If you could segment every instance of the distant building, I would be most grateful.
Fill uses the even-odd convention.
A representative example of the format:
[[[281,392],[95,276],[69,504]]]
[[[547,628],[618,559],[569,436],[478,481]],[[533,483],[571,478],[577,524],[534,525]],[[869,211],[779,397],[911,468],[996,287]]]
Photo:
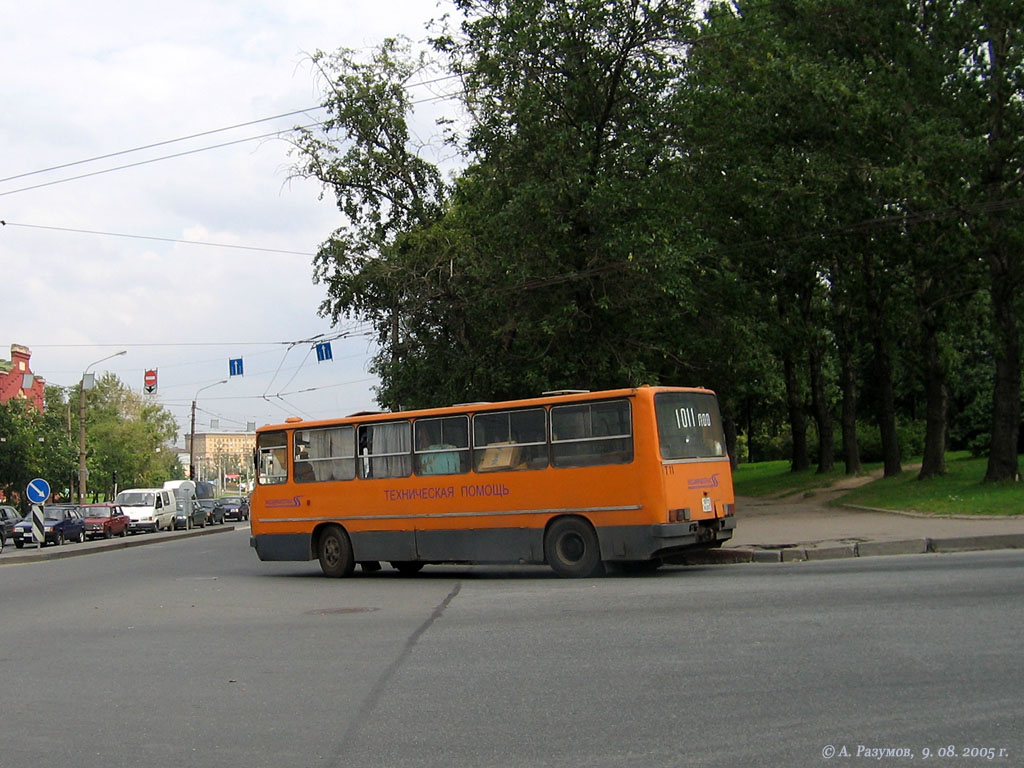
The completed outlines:
[[[0,403],[5,403],[15,398],[25,398],[41,413],[44,409],[45,379],[32,374],[30,363],[31,352],[28,347],[16,344],[11,344],[10,361],[0,359]]]
[[[197,474],[196,480],[210,481],[222,488],[225,483],[236,484],[251,475],[252,457],[257,437],[253,431],[241,433],[196,433],[193,453]],[[185,465],[191,448],[191,435],[185,434]]]

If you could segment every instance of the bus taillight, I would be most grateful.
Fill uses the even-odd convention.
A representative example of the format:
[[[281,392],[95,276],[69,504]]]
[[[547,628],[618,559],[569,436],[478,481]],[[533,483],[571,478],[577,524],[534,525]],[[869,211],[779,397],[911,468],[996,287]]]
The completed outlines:
[[[682,509],[670,509],[668,513],[668,518],[670,523],[677,522],[686,522],[690,520],[691,517],[690,508],[684,508]]]

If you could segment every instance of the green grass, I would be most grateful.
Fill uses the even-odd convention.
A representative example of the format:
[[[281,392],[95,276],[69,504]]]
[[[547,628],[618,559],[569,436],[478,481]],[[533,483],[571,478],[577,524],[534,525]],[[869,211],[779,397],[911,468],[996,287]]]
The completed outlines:
[[[843,463],[837,464],[837,469],[828,474],[816,474],[816,469],[792,472],[788,461],[772,461],[752,464],[741,464],[734,473],[735,492],[740,495],[759,497],[785,497],[832,486],[846,479]],[[864,466],[863,474],[867,474],[881,466],[874,464]]]
[[[832,502],[885,509],[922,512],[940,515],[1024,515],[1024,483],[982,484],[986,469],[987,459],[970,457],[968,453],[952,453],[947,455],[947,474],[941,477],[920,481],[916,469],[905,469],[898,477],[886,479],[880,478],[845,492]],[[788,461],[740,466],[735,475],[736,490],[739,495],[780,497],[834,485],[845,477],[841,470],[828,475],[816,475],[813,471],[790,473]],[[864,467],[866,472],[879,469],[877,464]]]

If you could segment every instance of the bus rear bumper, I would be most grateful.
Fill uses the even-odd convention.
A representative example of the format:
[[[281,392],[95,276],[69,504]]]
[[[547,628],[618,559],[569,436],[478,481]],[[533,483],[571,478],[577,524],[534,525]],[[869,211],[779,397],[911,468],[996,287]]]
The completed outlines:
[[[266,534],[264,535],[250,537],[250,547],[254,549],[261,561],[307,561],[313,559],[312,537],[308,534]]]
[[[606,527],[597,529],[603,560],[615,561],[645,560],[698,547],[718,546],[732,537],[735,526],[735,515],[722,518],[676,523],[657,524],[649,526]]]

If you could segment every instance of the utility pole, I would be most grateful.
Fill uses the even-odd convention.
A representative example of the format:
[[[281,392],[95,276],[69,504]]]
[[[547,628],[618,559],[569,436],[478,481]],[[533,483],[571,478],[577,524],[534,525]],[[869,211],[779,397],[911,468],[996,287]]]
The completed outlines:
[[[214,386],[227,383],[227,380],[222,380],[203,387],[196,391],[196,395],[193,399],[191,405],[191,419],[189,449],[189,479],[195,482],[197,478],[195,468],[195,453],[194,449],[195,435],[195,425],[196,403],[199,393]]]

